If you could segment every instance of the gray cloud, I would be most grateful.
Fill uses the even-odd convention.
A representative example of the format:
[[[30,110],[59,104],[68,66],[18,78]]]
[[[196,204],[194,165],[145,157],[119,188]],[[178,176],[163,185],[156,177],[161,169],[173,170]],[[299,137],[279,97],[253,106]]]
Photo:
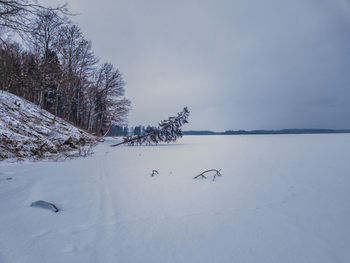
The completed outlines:
[[[72,10],[81,14],[75,18],[85,33],[92,41],[97,55],[103,60],[112,62],[122,71],[127,82],[127,96],[133,101],[133,110],[130,115],[130,125],[154,123],[187,106],[191,109],[191,123],[187,129],[241,129],[305,128],[350,128],[350,8],[346,0],[235,0],[206,1],[186,0],[173,1],[155,0],[117,0],[83,1],[73,0],[68,3]]]

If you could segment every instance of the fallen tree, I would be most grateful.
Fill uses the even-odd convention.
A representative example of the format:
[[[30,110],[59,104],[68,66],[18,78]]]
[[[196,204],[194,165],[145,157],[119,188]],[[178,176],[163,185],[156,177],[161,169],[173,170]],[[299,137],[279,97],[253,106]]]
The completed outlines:
[[[122,142],[110,146],[112,147],[119,146],[119,145],[126,144],[130,146],[148,144],[148,145],[153,144],[157,144],[160,142],[166,142],[164,143],[174,142],[180,137],[182,137],[182,132],[181,127],[188,122],[187,120],[189,116],[189,111],[186,106],[182,111],[178,113],[176,117],[169,117],[168,120],[164,120],[160,122],[158,128],[152,127],[148,127],[143,135],[129,136],[124,137]]]

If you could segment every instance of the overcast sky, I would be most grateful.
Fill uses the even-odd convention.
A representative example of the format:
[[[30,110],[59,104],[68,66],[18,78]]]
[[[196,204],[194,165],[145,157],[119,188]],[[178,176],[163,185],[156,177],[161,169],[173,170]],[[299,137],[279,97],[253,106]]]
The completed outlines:
[[[111,62],[120,69],[127,83],[126,95],[132,102],[132,110],[129,117],[130,126],[138,124],[154,124],[187,106],[191,111],[190,123],[185,129],[208,129],[212,130],[243,129],[318,128],[350,128],[350,6],[347,0],[177,0],[69,0],[69,9],[80,14],[72,19],[77,21],[88,39],[92,40],[94,52],[102,61]],[[43,3],[57,4],[58,0],[47,0]]]

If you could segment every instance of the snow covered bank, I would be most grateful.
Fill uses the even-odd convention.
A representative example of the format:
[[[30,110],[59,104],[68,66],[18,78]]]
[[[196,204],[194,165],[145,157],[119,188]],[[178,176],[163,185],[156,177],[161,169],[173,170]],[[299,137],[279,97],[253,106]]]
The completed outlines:
[[[111,141],[98,145],[93,156],[64,162],[42,162],[0,163],[0,263],[93,262],[170,262],[212,262],[321,263],[348,263],[350,259],[350,166],[348,161],[350,154],[350,134],[329,135],[213,136],[185,136],[176,144],[152,146],[110,148]],[[194,180],[192,177],[209,168],[221,169],[222,176],[213,181],[209,179]],[[56,204],[61,211],[57,213],[30,206],[35,200],[45,200]],[[160,173],[150,177],[152,170],[156,170]]]
[[[79,147],[93,144],[97,141],[95,137],[77,128],[63,120],[57,117],[54,123],[54,116],[36,105],[5,91],[0,91],[0,160],[10,158],[45,157],[51,156],[60,152],[76,152],[82,149]]]

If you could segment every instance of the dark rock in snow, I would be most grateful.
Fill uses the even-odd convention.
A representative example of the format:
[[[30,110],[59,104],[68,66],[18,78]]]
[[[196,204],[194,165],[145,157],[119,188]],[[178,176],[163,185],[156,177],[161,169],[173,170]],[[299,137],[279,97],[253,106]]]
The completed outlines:
[[[57,206],[53,204],[46,201],[40,200],[34,202],[29,206],[33,207],[37,207],[50,210],[56,213],[60,210],[56,207]]]

